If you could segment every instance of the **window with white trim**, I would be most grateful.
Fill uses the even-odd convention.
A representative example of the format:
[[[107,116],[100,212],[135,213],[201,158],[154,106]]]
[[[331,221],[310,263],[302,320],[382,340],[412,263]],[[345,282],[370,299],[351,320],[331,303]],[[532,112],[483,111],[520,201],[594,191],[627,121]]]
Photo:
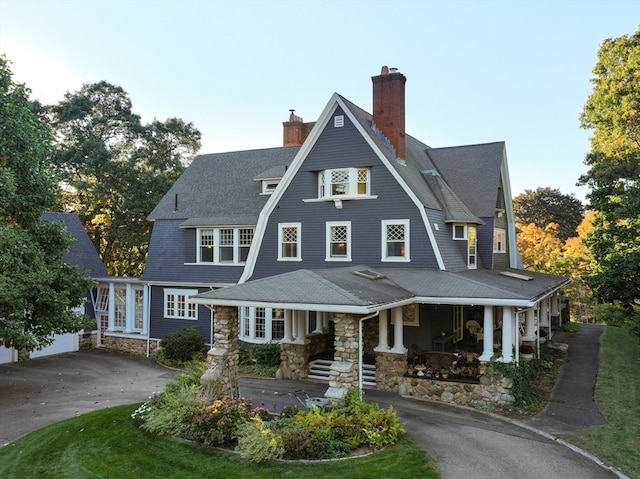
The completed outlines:
[[[493,239],[493,253],[506,253],[506,231],[501,228],[494,228]]]
[[[468,269],[477,269],[477,240],[476,225],[468,225],[467,229],[468,239]]]
[[[351,222],[326,222],[326,229],[327,238],[326,249],[326,261],[351,261],[351,240],[350,236]]]
[[[198,255],[197,262],[209,264],[244,264],[248,256],[254,233],[254,227],[244,228],[237,227],[235,228],[200,228],[197,233],[198,249]]]
[[[96,312],[108,312],[109,308],[109,287],[99,287],[97,290],[96,303],[95,308]]]
[[[115,301],[114,310],[114,330],[124,330],[126,327],[126,289],[121,287],[116,287],[114,290]]]
[[[134,319],[133,324],[134,330],[139,331],[144,330],[144,292],[143,288],[133,288],[134,296]]]
[[[167,318],[193,320],[197,320],[197,305],[189,301],[189,298],[198,294],[198,290],[176,289],[164,289],[164,316]]]
[[[321,171],[318,175],[319,185],[319,198],[346,198],[370,195],[370,170],[367,168],[344,168],[340,169],[333,169]]]
[[[261,194],[272,194],[275,190],[278,185],[280,180],[263,180],[262,183],[262,190]]]
[[[301,223],[280,223],[278,230],[278,242],[279,246],[278,253],[278,260],[289,261],[297,261],[301,260]]]
[[[382,261],[409,261],[409,219],[405,220],[382,220]]]
[[[454,223],[453,226],[453,239],[456,240],[466,240],[468,237],[468,231],[467,226],[466,224],[458,223]]]
[[[277,308],[243,307],[240,310],[240,339],[250,342],[263,343],[270,341],[278,341],[284,338],[284,309]]]

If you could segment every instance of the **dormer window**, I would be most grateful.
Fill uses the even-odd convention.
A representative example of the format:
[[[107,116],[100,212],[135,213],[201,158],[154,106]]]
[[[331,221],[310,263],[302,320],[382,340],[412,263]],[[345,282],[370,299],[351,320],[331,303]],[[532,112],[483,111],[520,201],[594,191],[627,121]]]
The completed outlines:
[[[345,198],[363,196],[368,196],[370,193],[370,172],[368,168],[345,168],[341,169],[332,169],[319,172],[319,198]]]
[[[279,180],[275,179],[271,179],[269,180],[262,180],[262,190],[261,194],[272,194],[275,190],[279,183]]]

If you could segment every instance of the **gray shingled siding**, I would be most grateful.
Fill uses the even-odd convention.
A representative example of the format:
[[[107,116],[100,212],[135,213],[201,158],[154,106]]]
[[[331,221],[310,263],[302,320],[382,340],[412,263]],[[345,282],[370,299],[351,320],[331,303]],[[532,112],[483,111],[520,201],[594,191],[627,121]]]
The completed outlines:
[[[437,242],[446,270],[457,271],[467,268],[466,246],[466,242],[456,241],[452,241],[453,227],[451,223],[445,223],[444,218],[444,212],[440,211],[428,210],[427,213],[431,223],[433,232]],[[435,228],[434,224],[438,224],[438,229]],[[461,247],[461,243],[464,243],[464,247]]]
[[[493,231],[494,229],[493,218],[482,218],[486,224],[477,226],[477,241],[478,267],[491,269],[494,261],[493,254]]]
[[[151,286],[151,293],[150,322],[150,338],[162,339],[170,332],[189,327],[196,326],[198,330],[203,336],[206,344],[210,343],[211,335],[211,310],[203,306],[198,306],[198,320],[183,320],[164,317],[164,291],[165,287],[157,286]],[[209,289],[199,288],[198,291],[203,293]],[[170,289],[182,289],[172,287]]]
[[[373,267],[381,264],[381,219],[409,219],[411,224],[411,265],[418,267],[438,267],[418,210],[351,123],[346,116],[344,127],[334,128],[333,121],[330,121],[270,216],[252,278],[256,279],[302,268],[310,269],[332,267],[341,267],[351,264],[366,264]],[[337,209],[333,202],[303,202],[303,199],[318,198],[317,172],[325,169],[343,167],[371,167],[372,194],[379,197],[374,200],[344,200],[342,209]],[[351,221],[352,259],[350,263],[325,261],[326,241],[326,225],[327,221]],[[302,262],[278,262],[278,223],[302,222]],[[399,266],[406,267],[408,263],[384,263],[385,266]],[[342,114],[341,109],[335,114]]]
[[[147,261],[142,279],[148,281],[171,281],[177,284],[182,282],[199,283],[233,284],[237,283],[245,265],[229,266],[222,266],[195,264],[197,240],[195,228],[180,228],[181,220],[157,220],[154,224]]]

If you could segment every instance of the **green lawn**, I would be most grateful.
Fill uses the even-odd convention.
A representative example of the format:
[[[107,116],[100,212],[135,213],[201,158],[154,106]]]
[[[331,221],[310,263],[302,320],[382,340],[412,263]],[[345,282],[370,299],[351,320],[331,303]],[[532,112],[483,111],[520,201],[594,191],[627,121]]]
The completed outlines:
[[[398,479],[436,479],[440,477],[434,464],[427,454],[412,442],[402,439],[399,444],[367,457],[330,462],[312,463],[277,462],[257,465],[243,462],[236,453],[199,449],[186,442],[152,436],[144,433],[129,418],[137,405],[128,405],[90,413],[40,429],[0,449],[0,477],[7,479],[49,478],[54,479],[90,479],[94,478],[125,479],[171,479],[234,478],[271,479],[275,477],[290,477],[294,479],[342,478],[347,479],[391,478]]]
[[[607,463],[612,465],[632,478],[640,479],[640,341],[623,329],[607,326],[601,338],[600,365],[596,386],[595,397],[598,408],[609,423],[603,426],[593,426],[580,429],[577,434],[564,436],[566,440],[592,453]]]

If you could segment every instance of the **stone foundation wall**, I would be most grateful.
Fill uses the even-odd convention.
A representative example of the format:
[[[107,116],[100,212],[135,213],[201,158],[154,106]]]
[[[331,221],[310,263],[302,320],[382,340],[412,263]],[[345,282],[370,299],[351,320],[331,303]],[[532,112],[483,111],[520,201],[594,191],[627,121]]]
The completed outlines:
[[[388,352],[380,352],[376,354],[376,385],[377,389],[394,392],[398,392],[400,384],[404,378],[403,377],[407,370],[407,354],[396,354]]]
[[[487,376],[482,376],[479,384],[460,383],[441,380],[433,380],[403,377],[399,389],[401,394],[440,402],[472,407],[484,407],[499,406],[515,402],[512,392],[513,383],[511,379],[505,378],[491,378]]]
[[[85,332],[79,336],[79,350],[87,350],[96,348],[97,338],[97,334],[96,330],[91,332]]]
[[[136,338],[113,336],[106,335],[104,339],[104,345],[107,350],[128,354],[147,357],[147,338]],[[155,354],[159,346],[159,340],[153,340],[149,340],[149,355],[151,356]]]

